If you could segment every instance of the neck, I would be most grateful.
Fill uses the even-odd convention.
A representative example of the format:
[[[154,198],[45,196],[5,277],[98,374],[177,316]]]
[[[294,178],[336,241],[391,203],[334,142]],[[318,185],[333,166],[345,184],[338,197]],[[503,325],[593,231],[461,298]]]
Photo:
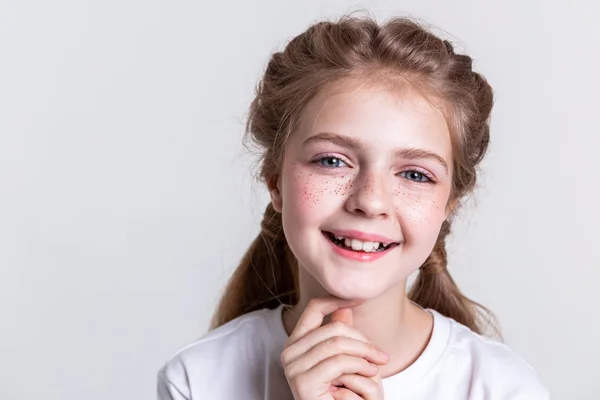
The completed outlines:
[[[429,340],[432,331],[433,321],[432,316],[410,301],[406,294],[406,282],[403,281],[375,298],[368,300],[360,306],[353,308],[353,327],[359,331],[370,340],[370,342],[390,355],[390,362],[379,369],[382,377],[393,375],[405,369],[413,363],[423,351]],[[289,311],[285,310],[283,316],[284,325],[288,334],[292,332],[298,319],[311,299],[324,296],[329,294],[300,266],[300,301]]]

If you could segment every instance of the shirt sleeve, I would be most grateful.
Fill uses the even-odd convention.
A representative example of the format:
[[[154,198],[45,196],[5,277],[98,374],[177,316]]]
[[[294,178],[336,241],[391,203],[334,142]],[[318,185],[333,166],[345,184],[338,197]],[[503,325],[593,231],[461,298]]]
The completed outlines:
[[[162,372],[157,375],[157,400],[191,400],[183,394],[182,393]]]

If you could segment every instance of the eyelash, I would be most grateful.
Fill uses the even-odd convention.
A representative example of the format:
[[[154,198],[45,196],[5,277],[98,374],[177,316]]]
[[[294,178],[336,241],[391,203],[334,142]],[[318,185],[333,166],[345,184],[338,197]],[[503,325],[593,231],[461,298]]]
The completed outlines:
[[[348,165],[348,162],[343,159],[343,157],[331,154],[327,154],[320,157],[313,162],[316,164],[320,167],[328,169],[335,169],[339,167],[337,167],[327,166],[322,164],[322,161],[325,160],[330,159],[334,159],[344,163],[344,164]]]
[[[400,172],[399,174],[407,174],[416,172],[417,173],[421,175],[427,179],[426,181],[419,181],[406,178],[407,179],[412,182],[418,183],[429,184],[434,184],[436,183],[433,177],[428,173],[420,169],[412,167],[411,169]]]
[[[412,168],[401,172],[396,175],[407,174],[415,172],[421,175],[427,179],[426,181],[421,181],[405,178],[409,181],[414,183],[431,184],[435,184],[436,182],[432,175],[424,170],[418,168],[412,167]],[[335,166],[327,166],[322,164],[323,161],[329,159],[334,159],[339,161],[347,165],[349,164],[341,157],[336,155],[328,154],[324,155],[313,161],[318,167],[327,169],[329,170],[339,168]]]

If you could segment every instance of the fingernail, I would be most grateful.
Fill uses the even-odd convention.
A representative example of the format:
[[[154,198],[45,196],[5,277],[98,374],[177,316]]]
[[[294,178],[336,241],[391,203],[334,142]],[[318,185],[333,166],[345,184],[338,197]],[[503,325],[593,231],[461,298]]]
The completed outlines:
[[[371,366],[374,371],[377,372],[379,368],[376,364],[370,363]]]

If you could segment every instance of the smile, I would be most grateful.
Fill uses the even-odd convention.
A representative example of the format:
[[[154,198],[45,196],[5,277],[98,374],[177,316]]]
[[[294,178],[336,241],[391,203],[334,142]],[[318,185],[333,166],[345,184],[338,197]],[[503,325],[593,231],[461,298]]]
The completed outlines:
[[[390,243],[385,245],[381,242],[363,241],[353,238],[346,237],[340,236],[336,236],[329,232],[325,232],[330,240],[335,244],[340,247],[346,249],[355,251],[370,252],[377,252],[384,251],[397,243]]]
[[[381,257],[400,244],[399,242],[381,241],[368,241],[362,240],[349,236],[343,236],[326,231],[322,231],[323,234],[334,248],[335,252],[347,258],[360,261],[372,261]]]

